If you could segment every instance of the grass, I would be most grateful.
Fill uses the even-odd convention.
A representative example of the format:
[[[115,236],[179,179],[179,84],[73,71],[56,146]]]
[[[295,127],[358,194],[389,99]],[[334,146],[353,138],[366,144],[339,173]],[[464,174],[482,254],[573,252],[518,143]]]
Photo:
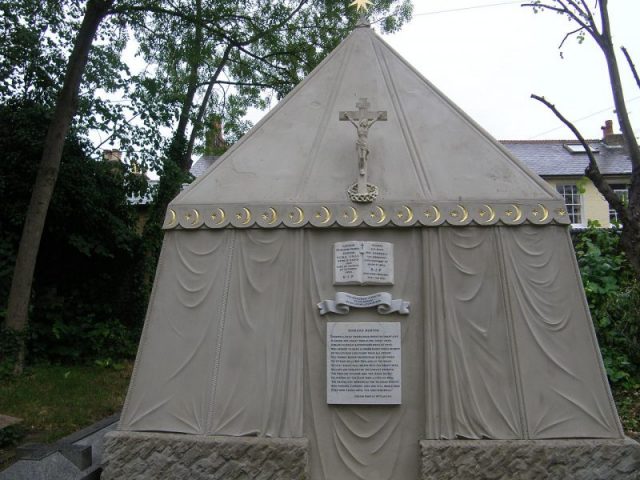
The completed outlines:
[[[50,443],[70,434],[118,411],[122,408],[132,368],[131,363],[124,363],[117,369],[98,366],[74,366],[38,365],[27,368],[21,377],[2,380],[0,384],[0,413],[23,419],[22,429],[26,436],[18,443]],[[0,448],[0,470],[11,460],[13,448]]]

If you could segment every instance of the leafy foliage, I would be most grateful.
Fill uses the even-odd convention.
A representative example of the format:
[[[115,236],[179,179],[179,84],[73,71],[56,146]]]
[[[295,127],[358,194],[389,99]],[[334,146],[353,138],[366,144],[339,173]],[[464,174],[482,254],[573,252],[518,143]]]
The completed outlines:
[[[33,357],[65,361],[109,357],[132,356],[144,309],[140,274],[136,268],[142,247],[140,237],[136,230],[136,215],[127,201],[128,172],[120,166],[92,160],[84,153],[87,146],[72,135],[67,141],[59,179],[49,211],[35,277],[31,309],[32,323],[26,337]],[[48,111],[35,104],[11,103],[0,107],[0,146],[3,152],[3,160],[0,164],[0,223],[3,233],[0,243],[0,305],[5,308],[20,233],[46,130]],[[7,358],[11,351],[8,345],[5,349]]]
[[[0,301],[4,301],[38,161],[43,158],[35,205],[45,206],[33,212],[34,226],[48,215],[32,287],[22,280],[12,297],[8,323],[20,331],[27,325],[26,305],[31,290],[31,353],[60,359],[123,356],[130,348],[131,326],[138,326],[160,243],[160,225],[167,203],[189,177],[187,172],[196,139],[203,136],[202,120],[216,116],[222,119],[229,140],[233,141],[251,126],[241,118],[251,106],[267,107],[270,94],[280,99],[332,49],[355,25],[356,15],[343,0],[246,0],[238,3],[221,0],[179,0],[175,1],[113,0],[102,2],[78,0],[0,0],[0,93],[2,145],[7,153],[2,169],[0,221],[7,235],[0,243]],[[136,181],[127,169],[114,168],[87,158],[91,151],[86,141],[89,132],[99,132],[104,142],[120,145],[129,163],[143,170],[153,166],[162,177],[144,240],[135,234],[135,222],[123,196],[126,190],[144,193],[145,182]],[[396,31],[411,14],[410,0],[377,0],[371,12],[382,17],[383,30]],[[42,148],[48,111],[56,106],[55,128],[66,133],[71,113],[75,115],[58,177],[60,135],[48,136],[49,148]],[[30,277],[41,234],[39,226],[23,237],[19,273]],[[139,52],[148,65],[144,71],[132,75],[123,61],[122,53],[132,34],[139,42]],[[162,127],[177,128],[170,141],[161,137]],[[50,190],[59,181],[50,206]],[[82,53],[68,57],[72,47]]]
[[[574,235],[574,244],[585,291],[598,337],[606,370],[611,383],[631,388],[640,378],[640,286],[631,268],[620,247],[620,232],[616,229],[611,230],[600,228],[594,223],[590,223],[588,230]]]
[[[0,448],[3,448],[16,445],[25,437],[26,433],[25,429],[20,424],[8,426],[0,430]]]

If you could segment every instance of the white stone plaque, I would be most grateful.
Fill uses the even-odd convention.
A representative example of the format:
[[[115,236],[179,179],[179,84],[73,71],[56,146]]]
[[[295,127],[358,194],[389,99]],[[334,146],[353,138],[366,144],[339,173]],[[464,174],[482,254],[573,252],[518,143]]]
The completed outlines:
[[[394,285],[394,267],[393,244],[386,242],[348,241],[334,243],[334,284],[339,285],[349,284],[354,285]]]
[[[384,404],[397,405],[401,404],[401,327],[399,322],[327,322],[327,404]]]

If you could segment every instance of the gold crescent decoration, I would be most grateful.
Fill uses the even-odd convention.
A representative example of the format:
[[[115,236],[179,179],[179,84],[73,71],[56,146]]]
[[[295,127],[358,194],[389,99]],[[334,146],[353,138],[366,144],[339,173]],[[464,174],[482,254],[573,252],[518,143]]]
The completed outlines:
[[[174,209],[169,209],[170,217],[169,224],[168,222],[167,227],[172,227],[176,225],[177,221],[177,215]]]
[[[538,205],[542,212],[542,217],[540,218],[540,222],[543,222],[547,220],[549,216],[549,210],[543,204],[539,203]]]
[[[382,207],[378,205],[375,207],[380,216],[380,218],[374,223],[379,224],[380,224],[384,222],[386,219],[386,213]],[[376,217],[375,213],[372,212],[372,217],[374,218]]]
[[[200,214],[198,210],[194,209],[184,215],[187,221],[190,221],[191,225],[195,225],[199,222],[200,218]],[[191,212],[193,212],[193,216],[192,214]]]
[[[483,204],[483,207],[485,207],[489,213],[490,214],[489,217],[484,223],[490,223],[495,219],[496,215],[495,211],[491,206],[487,204]]]
[[[321,206],[321,210],[317,212],[315,216],[319,219],[324,218],[319,222],[322,224],[326,224],[330,221],[331,217],[331,213],[329,209],[325,206]]]
[[[406,214],[406,218],[403,223],[407,224],[411,222],[413,220],[414,216],[414,214],[411,208],[406,205],[404,205],[401,207],[405,210]]]
[[[215,223],[218,225],[222,224],[225,220],[226,218],[226,214],[223,209],[217,207],[216,212],[215,212],[211,214],[211,219],[215,221],[218,219],[219,220]]]
[[[358,212],[353,206],[349,206],[351,207],[348,207],[351,213],[351,218],[348,223],[350,224],[354,224],[358,219]]]
[[[270,215],[270,219],[267,222],[268,225],[272,225],[277,221],[278,217],[277,211],[272,207],[269,207],[268,211]]]
[[[289,217],[292,221],[292,225],[297,225],[301,224],[304,220],[304,214],[303,210],[299,207],[295,205],[294,209],[298,217],[297,220],[294,220],[295,214],[292,212],[289,213]]]
[[[460,220],[461,223],[466,221],[467,220],[469,216],[469,212],[468,211],[463,205],[459,204],[457,206],[459,207],[463,215],[461,219]]]
[[[516,215],[513,221],[516,222],[518,222],[522,217],[522,209],[518,206],[515,204],[511,204],[511,205],[514,209],[516,213]]]
[[[236,217],[238,221],[239,220],[241,225],[247,225],[251,220],[251,213],[248,208],[244,207],[242,207],[241,212],[236,213]],[[244,216],[244,221],[243,219]]]
[[[435,223],[439,221],[441,217],[441,213],[439,209],[439,208],[434,205],[433,204],[431,208],[432,208],[435,215],[435,217],[431,223]],[[424,213],[427,218],[430,218],[432,214],[428,209]]]

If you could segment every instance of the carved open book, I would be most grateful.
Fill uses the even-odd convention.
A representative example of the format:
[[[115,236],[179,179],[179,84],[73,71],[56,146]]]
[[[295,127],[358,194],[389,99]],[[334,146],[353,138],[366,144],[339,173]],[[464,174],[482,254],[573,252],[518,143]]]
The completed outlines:
[[[334,244],[334,285],[394,285],[393,243],[383,242],[349,241],[347,242],[338,242]]]

